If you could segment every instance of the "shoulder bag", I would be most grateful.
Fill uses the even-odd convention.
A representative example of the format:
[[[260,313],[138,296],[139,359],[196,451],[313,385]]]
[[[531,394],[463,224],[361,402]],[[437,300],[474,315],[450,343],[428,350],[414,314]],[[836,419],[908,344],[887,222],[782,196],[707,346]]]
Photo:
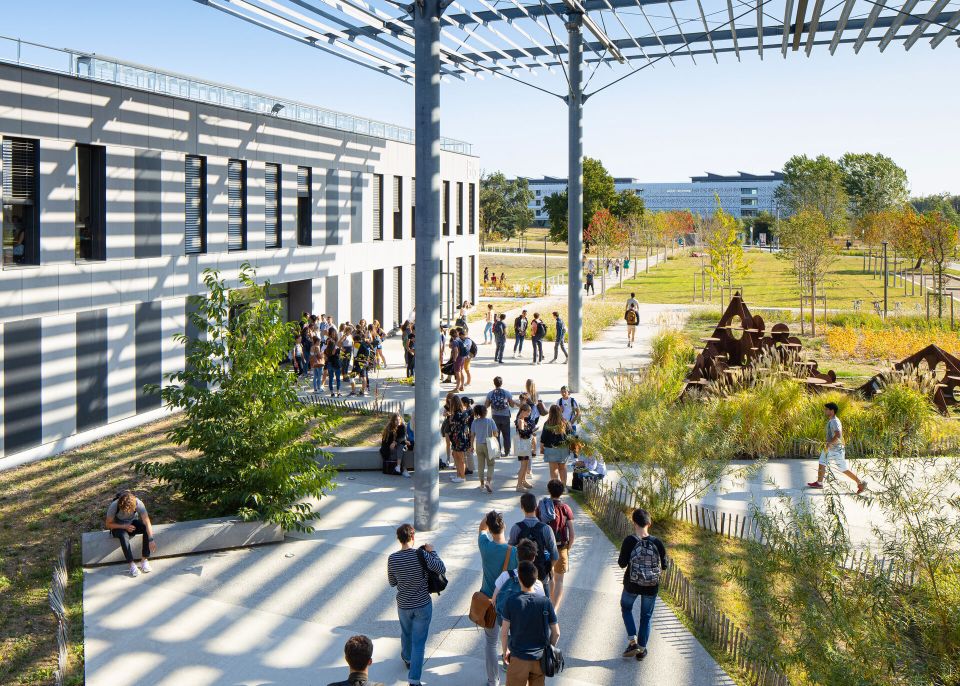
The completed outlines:
[[[553,677],[564,670],[564,657],[562,651],[551,643],[551,636],[548,618],[548,613],[544,611],[543,616],[545,635],[545,645],[540,662],[541,669],[545,677]]]
[[[477,591],[472,595],[469,616],[470,620],[482,628],[489,629],[493,628],[496,624],[497,613],[492,599],[481,591]],[[513,547],[508,546],[502,569],[502,573],[506,571],[508,566]]]

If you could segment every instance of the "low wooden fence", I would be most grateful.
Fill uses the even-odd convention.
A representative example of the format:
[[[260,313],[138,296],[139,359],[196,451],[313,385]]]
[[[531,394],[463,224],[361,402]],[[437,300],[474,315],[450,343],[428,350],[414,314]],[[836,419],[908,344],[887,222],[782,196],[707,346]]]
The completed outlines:
[[[54,673],[54,686],[63,686],[69,673],[69,635],[66,602],[66,593],[69,576],[68,566],[71,552],[71,543],[68,539],[62,546],[53,566],[51,585],[48,595],[48,602],[56,622],[56,636],[58,659],[57,667]]]

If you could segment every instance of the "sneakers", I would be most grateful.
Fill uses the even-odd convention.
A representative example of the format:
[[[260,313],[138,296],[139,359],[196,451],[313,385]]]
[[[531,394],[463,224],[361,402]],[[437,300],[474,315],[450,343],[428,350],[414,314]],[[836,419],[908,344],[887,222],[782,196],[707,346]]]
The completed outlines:
[[[135,563],[131,562],[129,566],[129,577],[135,578],[140,575],[140,571]]]
[[[412,478],[412,476],[410,472],[406,470],[402,471],[401,476],[404,478]]]
[[[648,652],[646,648],[644,647],[645,648],[640,648],[636,655],[636,659],[637,661],[641,661],[647,656]]]
[[[455,483],[462,483],[466,480],[464,479],[459,477],[455,475],[451,477],[450,482]]]
[[[624,658],[628,658],[636,656],[639,652],[640,648],[636,641],[630,641],[626,649],[622,654]]]
[[[474,473],[473,470],[469,469],[466,469],[465,472],[466,475],[471,475]]]
[[[394,468],[394,472],[398,474],[402,473],[401,472],[401,469],[399,465],[398,465]]]
[[[140,571],[145,574],[150,573],[152,569],[149,563],[148,559],[143,559],[140,565]]]
[[[807,486],[812,489],[820,489],[824,488],[822,483],[818,481],[813,481],[815,482],[809,482],[808,481]]]
[[[491,487],[489,483],[488,482],[485,486],[485,489],[488,494],[492,494],[493,492]]]
[[[866,481],[861,480],[858,487],[856,493],[861,495],[864,491],[868,490],[868,485]]]

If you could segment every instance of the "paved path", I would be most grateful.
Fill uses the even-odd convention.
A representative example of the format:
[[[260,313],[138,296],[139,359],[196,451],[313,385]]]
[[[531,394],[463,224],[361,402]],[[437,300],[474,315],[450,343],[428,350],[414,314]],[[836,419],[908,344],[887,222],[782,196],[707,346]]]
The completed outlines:
[[[321,502],[316,533],[294,536],[275,546],[155,561],[153,574],[130,580],[119,565],[86,570],[84,588],[87,686],[132,686],[139,684],[171,686],[290,685],[324,684],[345,676],[341,645],[350,634],[362,632],[376,639],[372,677],[391,685],[405,683],[405,672],[399,658],[399,631],[393,593],[386,581],[386,558],[396,547],[394,528],[412,515],[411,482],[375,473],[359,473],[344,477],[341,488]],[[575,505],[578,534],[567,579],[567,596],[560,611],[561,645],[567,656],[567,671],[550,683],[560,686],[637,686],[649,684],[708,686],[733,683],[665,605],[658,603],[648,659],[642,663],[618,657],[626,642],[619,613],[620,576],[614,546]],[[482,633],[466,619],[471,595],[479,587],[480,561],[476,548],[477,526],[484,512],[493,508],[505,511],[508,524],[520,519],[514,483],[515,460],[505,459],[497,464],[498,488],[493,496],[478,493],[475,483],[441,483],[442,512],[439,532],[417,540],[434,542],[447,565],[450,587],[436,600],[424,680],[431,686],[483,686]],[[535,481],[541,488],[548,478],[543,464],[536,465]]]

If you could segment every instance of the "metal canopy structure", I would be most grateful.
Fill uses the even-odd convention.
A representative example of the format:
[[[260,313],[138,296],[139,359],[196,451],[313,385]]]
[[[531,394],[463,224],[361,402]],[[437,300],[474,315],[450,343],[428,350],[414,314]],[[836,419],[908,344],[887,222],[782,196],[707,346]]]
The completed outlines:
[[[815,51],[831,55],[843,48],[858,54],[870,43],[882,53],[894,44],[908,51],[919,43],[935,48],[949,42],[960,47],[960,0],[541,0],[376,0],[193,0],[239,19],[415,87],[417,320],[426,332],[440,321],[440,82],[475,78],[509,79],[565,101],[569,123],[568,240],[570,353],[567,382],[572,392],[579,391],[582,332],[582,109],[588,98],[646,69],[726,59],[809,56]],[[435,438],[439,424],[439,371],[436,352],[416,355],[415,432],[415,528],[435,530],[439,515],[439,442]]]

